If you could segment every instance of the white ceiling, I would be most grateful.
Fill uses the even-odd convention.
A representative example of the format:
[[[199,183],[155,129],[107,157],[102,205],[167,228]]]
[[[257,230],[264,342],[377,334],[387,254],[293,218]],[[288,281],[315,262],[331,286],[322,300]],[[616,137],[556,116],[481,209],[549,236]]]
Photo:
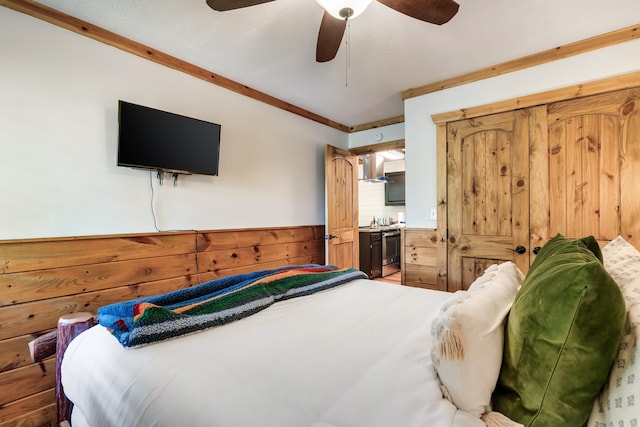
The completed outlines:
[[[352,126],[403,115],[402,91],[640,23],[640,0],[457,0],[461,9],[449,23],[439,26],[422,22],[401,14],[375,1],[350,24],[350,50],[343,44],[333,62],[315,63],[315,46],[322,10],[314,0],[281,0],[229,12],[214,12],[201,0],[40,0],[46,5],[161,51],[345,125]],[[347,50],[350,51],[350,65],[347,69]]]

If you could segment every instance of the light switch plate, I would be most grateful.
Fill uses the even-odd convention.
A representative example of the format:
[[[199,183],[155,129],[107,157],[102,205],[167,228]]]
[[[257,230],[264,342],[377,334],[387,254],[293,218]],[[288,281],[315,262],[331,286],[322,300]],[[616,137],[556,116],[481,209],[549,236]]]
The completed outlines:
[[[437,208],[432,208],[430,211],[430,219],[432,220],[436,220],[437,218]]]

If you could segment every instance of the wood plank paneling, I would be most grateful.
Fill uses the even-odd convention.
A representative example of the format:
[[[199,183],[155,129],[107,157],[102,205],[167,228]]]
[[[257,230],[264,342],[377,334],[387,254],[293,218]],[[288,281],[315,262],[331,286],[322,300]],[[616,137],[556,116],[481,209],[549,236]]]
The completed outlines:
[[[237,274],[244,274],[258,270],[269,269],[290,265],[319,264],[324,264],[324,253],[318,253],[312,255],[304,256],[282,260],[274,261],[252,265],[248,265],[203,273],[200,276],[203,282]]]
[[[488,191],[487,184],[489,172],[486,169],[488,162],[488,141],[495,138],[495,132],[486,132],[478,135],[478,142],[473,144],[475,162],[482,167],[475,167],[473,171],[474,175],[473,181],[474,185],[472,189],[475,207],[473,217],[474,228],[477,233],[482,234],[487,234],[487,199]]]
[[[566,204],[563,208],[566,210],[566,222],[563,226],[563,234],[571,236],[581,236],[583,227],[581,212],[583,197],[581,186],[583,185],[582,168],[582,151],[579,143],[582,124],[581,116],[565,121],[565,130],[566,140],[564,141],[566,149],[565,164],[565,169],[559,171],[558,175],[565,184],[566,188],[565,193],[567,195]]]
[[[493,259],[471,258],[463,258],[463,283],[462,290],[468,290],[475,280],[483,275],[486,269],[490,266],[494,264],[498,264],[504,262],[504,260]]]
[[[126,300],[154,295],[190,286],[190,282],[184,278],[177,278],[146,283],[131,285],[91,292],[70,295],[62,297],[8,306],[0,308],[0,340],[37,331],[42,331],[55,328],[60,317],[66,314],[83,311],[87,311],[95,313],[100,306]]]
[[[500,169],[498,159],[498,146],[499,134],[495,133],[488,133],[486,136],[486,154],[486,167],[483,168],[487,175],[484,180],[485,184],[485,198],[484,221],[486,234],[498,235],[498,207],[500,199],[499,195],[500,181]]]
[[[529,152],[530,174],[530,206],[534,207],[530,209],[530,248],[541,247],[550,238],[549,227],[549,217],[550,213],[549,206],[551,187],[551,182],[549,178],[549,165],[550,157],[546,105],[530,108],[529,123]],[[532,253],[531,257],[536,256]]]
[[[323,239],[324,229],[321,225],[312,227],[294,227],[252,230],[250,233],[245,230],[228,230],[210,231],[199,234],[198,245],[198,252],[204,252],[231,249],[253,247],[282,243],[299,242],[304,242]]]
[[[41,334],[28,334],[1,341],[0,352],[0,372],[11,370],[23,366],[33,363],[31,359],[28,347],[28,343]]]
[[[402,249],[403,251],[401,258],[403,275],[403,285],[433,289],[447,290],[440,287],[438,278],[439,274],[438,267],[438,235],[435,229],[403,229],[403,236],[404,244]]]
[[[259,245],[242,248],[236,248],[229,250],[219,250],[200,253],[198,256],[199,270],[203,272],[212,272],[249,265],[253,265],[260,268],[260,264],[268,263],[274,261],[301,257],[307,255],[314,255],[322,252],[324,248],[324,240],[315,240],[317,241],[283,243],[266,245]]]
[[[515,125],[512,146],[512,166],[513,170],[512,179],[512,234],[513,232],[512,250],[521,245],[527,247],[529,246],[529,223],[530,201],[529,197],[530,193],[529,148],[528,140],[529,134],[529,110],[517,110],[515,116]],[[522,254],[515,253],[513,256],[513,262],[517,265],[520,270],[526,274],[530,265],[529,252]],[[500,256],[493,256],[489,254],[485,258],[496,259],[505,259]],[[528,141],[524,144],[515,141]]]
[[[620,165],[619,157],[620,145],[620,136],[618,122],[615,116],[609,115],[601,116],[601,145],[606,148],[601,150],[600,169],[599,186],[600,184],[599,194],[600,198],[599,203],[600,208],[599,212],[599,216],[601,236],[607,240],[611,240],[617,236],[620,232],[618,225],[618,220],[620,209],[620,175],[619,171]]]
[[[55,403],[50,403],[30,412],[27,412],[15,418],[12,418],[5,422],[0,422],[0,427],[58,427],[56,419],[56,407]],[[6,406],[5,408],[10,408],[14,403]]]
[[[437,289],[446,290],[448,281],[448,252],[447,248],[448,242],[448,228],[449,226],[447,213],[448,209],[447,180],[444,178],[448,176],[447,168],[448,148],[447,138],[448,132],[446,124],[437,124],[436,127],[437,148],[436,146],[437,164],[437,180],[436,184],[437,200],[437,226],[436,230],[437,268]]]
[[[512,195],[511,186],[512,164],[511,160],[512,156],[512,145],[507,133],[502,132],[497,135],[498,163],[496,167],[497,176],[495,177],[497,184],[497,188],[496,192],[498,200],[495,215],[498,222],[498,226],[495,234],[503,236],[509,235],[511,231]]]
[[[571,237],[594,235],[598,240],[607,241],[621,234],[634,245],[640,244],[637,233],[632,231],[637,222],[627,220],[637,216],[638,207],[632,203],[623,208],[623,200],[637,199],[630,195],[633,184],[622,182],[625,175],[625,140],[632,140],[631,147],[635,147],[640,139],[627,125],[633,121],[636,102],[640,102],[640,91],[635,89],[609,93],[555,103],[548,105],[549,135],[551,157],[549,175],[551,179],[566,183],[563,194],[551,194],[550,235],[560,232]]]
[[[602,238],[600,227],[600,212],[609,208],[605,206],[600,206],[600,172],[601,137],[600,124],[600,116],[590,114],[583,116],[582,145],[582,173],[583,181],[581,188],[583,202],[582,207],[583,236],[587,230],[597,230],[596,238]],[[616,238],[615,234],[611,239]]]
[[[461,254],[465,257],[472,257],[502,260],[510,260],[513,253],[513,238],[510,236],[479,236],[467,235],[462,237],[458,241]]]
[[[168,278],[173,278],[195,274],[194,261],[194,254],[183,254],[181,255],[165,256],[127,261],[92,264],[73,267],[56,268],[0,275],[0,287],[3,291],[0,295],[0,307],[13,304],[49,299],[74,293],[84,293],[104,289],[124,284],[133,285]]]
[[[624,238],[635,243],[636,248],[640,248],[640,198],[635,190],[640,182],[640,89],[630,90],[627,100],[620,111],[622,122],[621,128],[625,131],[620,135],[621,145],[620,155],[621,161],[620,173],[621,179],[621,189],[630,189],[621,193],[621,212],[624,212],[621,219],[621,233]]]
[[[184,232],[0,241],[0,427],[55,425],[55,358],[48,358],[41,364],[34,364],[30,359],[27,344],[38,335],[55,328],[60,316],[77,311],[95,312],[100,306],[134,298],[158,294],[195,285],[204,281],[235,274],[283,266],[313,263],[324,264],[324,225],[236,230],[215,230]]]
[[[196,232],[189,233],[145,234],[118,236],[106,236],[71,238],[47,239],[36,239],[9,241],[0,241],[0,273],[9,273],[38,270],[71,266],[76,266],[178,254],[194,253]]]
[[[51,406],[51,402],[55,400],[55,388],[50,388],[46,390],[15,401],[3,406],[3,410],[0,416],[0,426],[4,426],[6,422],[37,410]],[[38,426],[46,425],[49,419],[48,410],[44,414],[34,417],[33,422],[31,425]],[[45,421],[38,421],[38,417],[42,417]],[[55,420],[55,406],[53,412],[53,417]],[[24,424],[16,424],[19,425],[26,425]],[[35,414],[31,414],[33,417]]]
[[[442,290],[438,285],[437,268],[428,266],[411,264],[406,266],[405,277],[405,285],[414,287],[418,287],[427,289]]]
[[[0,408],[3,408],[7,403],[24,398],[51,388],[55,387],[55,358],[50,358],[39,364],[33,364],[8,371],[0,373]],[[4,411],[0,411],[0,416],[3,416]]]

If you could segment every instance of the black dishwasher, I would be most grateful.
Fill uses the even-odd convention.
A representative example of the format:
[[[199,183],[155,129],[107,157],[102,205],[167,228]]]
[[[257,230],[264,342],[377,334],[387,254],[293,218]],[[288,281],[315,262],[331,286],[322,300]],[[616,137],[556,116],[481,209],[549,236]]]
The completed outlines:
[[[377,231],[373,232],[369,231],[361,231],[359,234],[359,248],[360,270],[367,274],[370,279],[382,276],[382,247],[381,232]]]

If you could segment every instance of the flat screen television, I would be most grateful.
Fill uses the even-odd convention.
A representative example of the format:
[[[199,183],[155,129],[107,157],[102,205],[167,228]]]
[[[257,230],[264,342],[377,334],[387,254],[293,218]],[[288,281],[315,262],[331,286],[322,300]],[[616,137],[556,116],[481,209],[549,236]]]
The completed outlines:
[[[221,125],[143,106],[119,100],[119,131],[117,165],[122,166],[158,170],[174,173],[191,174],[218,175],[219,161],[220,133]]]
[[[405,206],[405,172],[390,172],[384,174],[387,180],[385,184],[385,206]]]

